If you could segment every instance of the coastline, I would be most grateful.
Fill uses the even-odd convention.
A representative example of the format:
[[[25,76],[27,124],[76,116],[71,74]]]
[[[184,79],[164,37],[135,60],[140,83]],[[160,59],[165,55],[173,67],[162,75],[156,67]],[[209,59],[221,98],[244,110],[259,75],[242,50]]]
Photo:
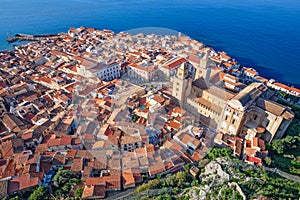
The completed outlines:
[[[260,66],[255,63],[255,61],[248,58],[243,58],[237,57],[233,55],[232,59],[236,61],[242,66],[246,66],[245,67],[254,69],[258,72],[259,76],[261,76],[269,80],[274,80],[279,83],[282,84],[286,85],[290,87],[300,88],[300,84],[294,83],[287,81],[281,79],[282,74],[278,73],[277,73],[266,67]],[[15,47],[20,46],[26,45],[32,42],[36,42],[38,40],[30,40],[23,39],[19,40],[16,40],[12,42],[6,42],[10,48],[2,50],[0,50],[0,52],[4,52],[11,51],[15,49]],[[204,43],[204,45],[211,48],[216,51],[228,53],[229,52],[225,51],[220,47],[216,47],[213,45],[211,45]],[[52,35],[69,34],[66,32],[61,32],[57,33],[51,33],[37,34],[47,37],[47,35]],[[203,40],[195,39],[197,41],[202,43]],[[36,34],[24,34],[25,35],[29,35],[33,36]],[[146,27],[146,31],[147,30],[145,34],[149,31]],[[174,31],[173,34],[177,33],[179,32]],[[138,30],[143,30],[143,28],[139,29],[135,29]],[[161,33],[160,33],[156,35],[161,35]],[[148,27],[151,28],[153,27]]]
[[[52,195],[56,198],[62,195],[84,199],[105,198],[131,188],[141,191],[139,185],[148,184],[150,179],[160,179],[166,176],[181,180],[178,176],[191,174],[195,179],[202,178],[192,185],[211,185],[216,183],[211,181],[218,178],[214,172],[215,164],[204,171],[201,162],[207,158],[213,160],[220,156],[230,157],[255,166],[264,166],[268,155],[266,145],[276,139],[282,138],[288,128],[295,118],[293,108],[277,101],[283,93],[274,91],[282,84],[260,77],[255,69],[242,66],[233,58],[223,51],[217,51],[203,43],[181,34],[175,35],[166,35],[120,32],[116,33],[107,29],[82,27],[72,28],[55,38],[46,38],[16,47],[14,51],[0,53],[1,79],[1,117],[2,127],[1,141],[2,157],[5,164],[10,162],[10,168],[5,167],[1,178],[8,187],[4,193],[8,198],[33,196],[37,191],[36,186],[43,184],[46,196]],[[63,182],[70,188],[59,186],[56,181],[65,174],[72,177]],[[186,189],[173,191],[173,195],[181,196]],[[10,187],[14,182],[19,182],[18,187]],[[297,98],[291,98],[299,103],[300,89]],[[289,93],[296,90],[286,86]],[[198,174],[203,174],[209,179],[205,180]],[[27,182],[33,183],[28,187],[24,187]],[[209,200],[211,194],[204,194]],[[54,190],[46,190],[48,186]],[[184,184],[188,189],[191,185]],[[101,193],[94,193],[100,189]]]

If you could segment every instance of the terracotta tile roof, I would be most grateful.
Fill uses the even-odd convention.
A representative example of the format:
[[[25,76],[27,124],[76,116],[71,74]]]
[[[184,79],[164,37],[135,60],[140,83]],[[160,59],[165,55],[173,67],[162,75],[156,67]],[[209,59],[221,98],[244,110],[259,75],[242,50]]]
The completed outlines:
[[[196,162],[202,159],[204,156],[200,154],[196,151],[192,154],[192,156],[191,157],[193,161],[197,161]]]
[[[142,166],[148,166],[149,165],[149,161],[147,156],[140,156],[139,158],[138,156],[139,164]]]
[[[84,140],[94,140],[94,135],[92,134],[84,134],[83,138],[84,136]]]
[[[180,65],[185,62],[186,62],[186,59],[184,58],[179,57],[173,60],[174,61],[169,62],[163,66],[164,68],[168,69],[172,69]]]
[[[167,159],[164,161],[165,169],[168,170],[174,167],[174,166],[173,162],[169,159]]]
[[[150,176],[151,176],[164,172],[166,170],[165,167],[164,163],[163,161],[159,162],[161,161],[157,161],[155,162],[151,165],[149,167],[149,172]]]
[[[11,134],[10,134],[0,138],[0,139],[2,142],[5,141],[13,139],[15,136],[15,134],[13,133]]]
[[[11,193],[22,190],[37,186],[39,183],[39,178],[37,177],[31,177],[30,174],[25,174],[27,175],[22,175],[17,177],[10,180],[9,181],[8,188],[8,192]]]
[[[44,77],[40,77],[39,80],[40,82],[44,82],[48,84],[52,84],[53,82],[52,78],[50,78],[47,76],[42,76]]]
[[[80,138],[72,138],[71,140],[71,144],[74,145],[80,145],[82,142]]]
[[[33,135],[33,132],[27,132],[29,133],[25,133],[22,135],[22,139],[25,141],[31,139]]]
[[[106,183],[105,179],[102,177],[90,177],[86,179],[86,183],[84,184],[89,185],[105,185]]]
[[[75,156],[77,152],[77,150],[68,150],[66,156],[66,158],[75,158]]]
[[[232,57],[228,56],[225,52],[218,52],[221,57],[222,58],[226,60],[228,60]]]
[[[106,181],[106,188],[110,190],[115,190],[115,189],[119,190],[121,189],[121,185],[120,172],[118,175],[110,176],[105,177]]]
[[[251,156],[247,155],[246,157],[246,161],[253,163],[258,163],[256,164],[262,163],[262,159],[260,158],[254,157],[256,156]]]
[[[8,194],[7,193],[7,191],[8,187],[7,189],[8,184],[8,180],[4,180],[6,179],[0,181],[0,196]]]
[[[13,141],[9,140],[5,142],[2,142],[1,146],[2,148],[2,152],[1,150],[2,157],[9,157],[13,155],[13,147],[12,142]]]
[[[152,144],[146,144],[145,146],[147,153],[151,153],[155,151],[154,145]]]
[[[52,164],[49,162],[42,162],[41,160],[40,165],[40,171],[46,174],[50,174],[49,173],[52,167]]]
[[[257,71],[255,69],[251,68],[246,68],[245,71],[250,74],[255,75],[257,74]]]
[[[242,150],[243,146],[241,145],[243,145],[242,141],[236,140],[235,143],[235,151],[238,155],[242,155]]]
[[[284,84],[277,82],[272,85],[274,85],[281,88],[287,90],[288,92],[291,88],[288,86]]]
[[[185,53],[187,54],[188,58],[189,61],[195,63],[199,64],[200,62],[199,56],[195,54],[189,52]]]
[[[66,160],[66,156],[63,154],[57,154],[57,152],[53,159],[53,165],[64,165]]]
[[[93,168],[99,170],[106,169],[107,167],[107,157],[105,156],[106,157],[102,157],[101,160],[97,158],[97,159],[93,161]]]
[[[27,152],[23,152],[25,153],[19,154],[16,158],[16,164],[21,165],[25,165],[27,162],[29,158],[30,154]]]
[[[254,147],[258,147],[258,140],[259,138],[258,137],[254,137],[253,140],[253,145]]]
[[[123,184],[124,186],[128,186],[136,183],[135,182],[135,181],[133,173],[129,171],[125,171],[127,172],[122,172]]]
[[[257,106],[261,108],[278,116],[279,116],[285,111],[286,107],[282,105],[272,101],[263,99],[261,98],[259,98],[256,102]]]
[[[169,127],[175,129],[173,130],[178,130],[180,127],[180,123],[173,121],[175,120],[170,120],[170,122],[168,124]]]
[[[153,99],[154,100],[159,103],[162,104],[164,104],[162,103],[166,100],[160,95],[158,94],[154,96]]]
[[[228,68],[232,67],[232,64],[227,62],[225,62],[223,63],[224,67]]]
[[[252,146],[251,140],[245,140],[246,144],[246,148],[251,148]]]
[[[143,181],[143,179],[141,175],[141,170],[138,168],[133,168],[131,169],[123,170],[123,172],[128,172],[128,171],[133,174],[135,182],[136,182],[138,183]]]
[[[171,146],[167,147],[175,152],[175,153],[180,152],[181,152],[182,148],[183,150],[182,146],[175,141],[173,140],[167,142],[171,143],[169,145]]]
[[[5,169],[2,175],[2,177],[4,177],[15,176],[16,174],[15,164],[15,160],[9,159],[11,160],[7,160],[6,168]]]
[[[4,124],[0,121],[0,134],[6,132],[7,130],[7,129]]]
[[[258,147],[262,149],[263,151],[265,148],[265,141],[264,140],[257,137],[254,137],[253,140],[253,145],[254,147]]]
[[[31,121],[31,118],[32,120],[35,116],[33,113],[29,112],[25,114],[24,117],[26,119],[30,121]]]
[[[182,115],[186,112],[184,110],[178,107],[175,107],[172,112],[178,114]]]
[[[103,185],[92,185],[90,186],[85,186],[83,191],[82,196],[81,198],[84,199],[93,199],[104,198],[105,196],[106,189],[104,188],[107,186]]]
[[[72,143],[72,137],[70,136],[63,136],[60,138],[51,139],[47,142],[47,146],[50,147],[58,146],[67,145],[71,145]]]
[[[245,148],[245,150],[244,150],[246,155],[254,156],[256,154],[257,150],[256,148]]]
[[[145,155],[146,153],[146,149],[144,148],[137,148],[134,150],[135,152],[138,156],[141,155]]]
[[[14,132],[19,132],[23,130],[26,126],[25,125],[18,117],[11,113],[4,113],[1,118],[2,120],[2,121],[8,129]]]
[[[81,158],[75,158],[71,167],[71,171],[76,172],[80,172],[83,168],[83,159]]]
[[[293,91],[298,92],[296,93],[300,94],[300,89],[293,87],[289,88]]]
[[[38,144],[38,145],[35,150],[35,153],[40,153],[49,151],[48,150],[48,148],[46,143],[42,144]]]
[[[142,141],[140,136],[134,137],[136,136],[127,135],[123,135],[125,136],[122,136],[121,140],[121,144],[131,144],[135,143],[140,142]]]
[[[201,143],[200,140],[196,139],[197,138],[192,137],[188,134],[184,134],[184,135],[181,140],[184,144],[188,146],[188,145],[192,145],[196,147],[197,148],[200,144]]]
[[[86,150],[78,150],[76,153],[75,157],[78,158],[93,159],[94,157],[91,153],[90,151]]]

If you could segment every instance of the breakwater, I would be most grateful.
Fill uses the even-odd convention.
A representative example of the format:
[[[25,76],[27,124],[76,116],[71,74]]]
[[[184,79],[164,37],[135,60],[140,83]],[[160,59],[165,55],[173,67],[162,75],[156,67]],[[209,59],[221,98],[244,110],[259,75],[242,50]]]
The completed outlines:
[[[59,36],[62,34],[58,33],[60,34],[43,34],[39,35],[35,34],[16,34],[12,37],[9,37],[5,40],[7,40],[7,42],[11,43],[17,41],[34,41],[43,40],[49,38],[54,38]]]

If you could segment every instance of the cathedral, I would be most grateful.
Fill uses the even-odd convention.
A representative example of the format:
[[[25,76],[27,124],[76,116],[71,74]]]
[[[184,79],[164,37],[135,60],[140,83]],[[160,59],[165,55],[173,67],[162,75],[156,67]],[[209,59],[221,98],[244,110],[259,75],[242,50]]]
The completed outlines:
[[[209,57],[209,52],[206,52],[200,60],[200,63],[195,68],[195,72],[192,76],[189,69],[189,63],[184,63],[178,68],[173,80],[172,96],[176,99],[180,106],[196,116],[199,122],[222,133],[240,137],[251,140],[255,137],[259,137],[267,142],[277,138],[281,138],[294,117],[294,115],[290,108],[271,100],[272,94],[263,83],[252,83],[246,86],[238,92],[227,89],[222,82],[222,80],[216,81],[214,77],[219,76],[218,72],[212,74],[212,62]]]

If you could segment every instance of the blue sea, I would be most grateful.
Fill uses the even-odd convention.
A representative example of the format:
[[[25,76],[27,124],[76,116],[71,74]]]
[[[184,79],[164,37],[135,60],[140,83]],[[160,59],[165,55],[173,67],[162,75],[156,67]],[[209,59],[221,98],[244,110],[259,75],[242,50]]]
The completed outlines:
[[[243,65],[256,68],[260,75],[294,85],[300,88],[300,0],[184,0],[108,0],[22,0],[0,0],[0,50],[11,49],[11,45],[7,44],[5,40],[7,36],[17,33],[31,33],[35,34],[65,32],[71,27],[83,26],[110,29],[116,32],[145,27],[159,27],[171,29],[184,33],[194,39],[199,40],[213,47],[217,50],[223,50],[236,59]]]

